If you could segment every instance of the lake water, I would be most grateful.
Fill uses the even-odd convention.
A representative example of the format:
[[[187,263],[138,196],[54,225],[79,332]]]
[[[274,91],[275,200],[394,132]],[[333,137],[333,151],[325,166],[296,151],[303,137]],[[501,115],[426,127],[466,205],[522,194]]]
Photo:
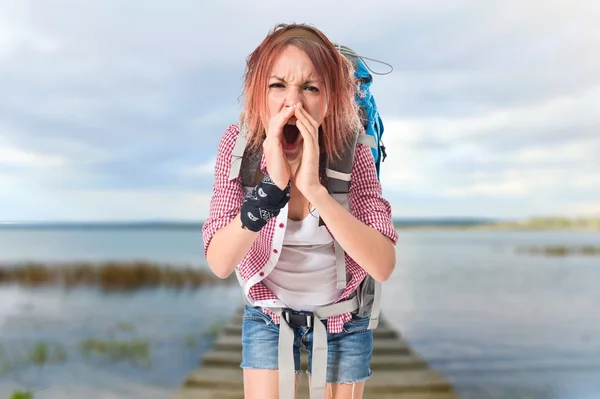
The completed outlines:
[[[600,397],[600,256],[543,257],[520,253],[515,249],[521,245],[600,245],[600,233],[584,232],[401,231],[397,252],[397,270],[384,287],[382,298],[384,315],[431,365],[452,382],[463,398],[476,399],[588,399]],[[11,287],[0,288],[0,345],[13,351],[41,341],[61,344],[69,355],[65,363],[0,372],[0,397],[6,397],[13,388],[27,387],[36,391],[36,398],[167,398],[210,347],[214,325],[228,320],[241,300],[238,286],[205,288],[192,292],[148,291],[129,294],[103,294],[88,290],[78,290],[66,293],[51,289],[29,290]],[[56,261],[73,260],[146,259],[205,267],[200,231],[182,229],[130,230],[0,230],[0,263],[27,260]],[[115,336],[134,336],[151,342],[153,363],[149,367],[85,357],[77,350],[77,343],[86,338],[108,338]],[[134,327],[134,331],[118,328],[123,325]]]

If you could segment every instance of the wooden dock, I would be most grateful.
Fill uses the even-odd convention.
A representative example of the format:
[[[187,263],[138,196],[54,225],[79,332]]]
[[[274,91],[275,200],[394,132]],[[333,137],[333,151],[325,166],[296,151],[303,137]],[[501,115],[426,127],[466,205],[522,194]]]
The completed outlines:
[[[363,399],[459,399],[454,393],[451,384],[427,366],[426,362],[416,354],[400,336],[380,317],[379,327],[374,331],[374,343],[372,364],[373,374],[366,384]],[[222,329],[213,347],[202,359],[199,368],[188,375],[179,391],[175,393],[172,399],[244,399],[242,370],[239,366],[241,362],[241,327],[242,315],[241,311],[236,313],[231,322]],[[307,377],[303,373],[297,399],[309,399]],[[307,352],[302,352],[301,364],[304,371],[307,367]]]

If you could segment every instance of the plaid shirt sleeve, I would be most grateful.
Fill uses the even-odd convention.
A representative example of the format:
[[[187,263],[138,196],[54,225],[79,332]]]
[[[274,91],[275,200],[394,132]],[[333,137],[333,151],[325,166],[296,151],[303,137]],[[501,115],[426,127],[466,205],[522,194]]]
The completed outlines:
[[[391,205],[382,195],[382,189],[381,184],[377,177],[373,155],[369,146],[359,143],[356,147],[354,164],[352,170],[351,184],[349,191],[349,196],[350,206],[355,217],[367,225],[377,230],[390,239],[395,245],[398,240],[398,234],[395,229],[392,218]]]
[[[231,166],[231,157],[238,135],[238,129],[237,125],[230,125],[222,137],[219,144],[215,163],[214,180],[213,190],[209,208],[209,214],[203,225],[202,230],[204,245],[205,256],[212,237],[218,230],[224,227],[232,221],[238,213],[243,203],[244,196],[244,192],[240,176],[235,179],[229,180],[229,174]]]

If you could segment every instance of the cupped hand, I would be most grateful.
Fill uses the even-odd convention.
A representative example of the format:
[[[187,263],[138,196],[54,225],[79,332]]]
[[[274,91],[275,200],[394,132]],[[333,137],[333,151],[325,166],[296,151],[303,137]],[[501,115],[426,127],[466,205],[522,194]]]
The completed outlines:
[[[266,137],[263,143],[263,152],[266,158],[267,170],[272,181],[283,191],[290,180],[291,171],[289,163],[286,158],[284,153],[282,144],[283,128],[289,119],[294,113],[294,107],[285,107],[270,119],[269,124],[267,128]]]
[[[299,103],[295,109],[295,115],[297,119],[296,124],[303,139],[303,150],[300,165],[295,175],[295,184],[298,189],[305,197],[309,198],[318,188],[322,187],[319,178],[319,158],[320,154],[319,147],[319,125]]]

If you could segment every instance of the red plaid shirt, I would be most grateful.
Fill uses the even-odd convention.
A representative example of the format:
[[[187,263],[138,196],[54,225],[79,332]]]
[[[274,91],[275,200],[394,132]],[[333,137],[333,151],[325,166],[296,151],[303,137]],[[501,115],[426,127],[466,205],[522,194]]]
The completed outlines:
[[[276,264],[281,247],[287,219],[287,212],[282,211],[277,218],[273,218],[263,227],[253,245],[237,267],[238,278],[249,301],[257,306],[270,307],[284,306],[261,281]],[[350,208],[353,215],[364,223],[376,229],[389,238],[396,244],[398,237],[391,218],[391,205],[381,195],[381,185],[377,178],[374,160],[370,147],[359,143],[356,147],[349,197]],[[230,180],[231,155],[238,135],[238,125],[234,124],[228,127],[219,144],[215,167],[213,194],[210,204],[209,215],[202,228],[205,254],[212,237],[216,231],[230,223],[240,211],[245,195],[240,177]],[[345,288],[337,301],[343,301],[354,292],[366,275],[365,270],[346,254],[345,259],[347,273],[349,277]],[[351,312],[330,317],[327,322],[329,332],[336,333],[343,331],[343,325],[352,318]],[[266,173],[266,162],[263,155],[260,169]],[[265,310],[269,314],[273,317],[275,323],[279,324],[279,317]]]

